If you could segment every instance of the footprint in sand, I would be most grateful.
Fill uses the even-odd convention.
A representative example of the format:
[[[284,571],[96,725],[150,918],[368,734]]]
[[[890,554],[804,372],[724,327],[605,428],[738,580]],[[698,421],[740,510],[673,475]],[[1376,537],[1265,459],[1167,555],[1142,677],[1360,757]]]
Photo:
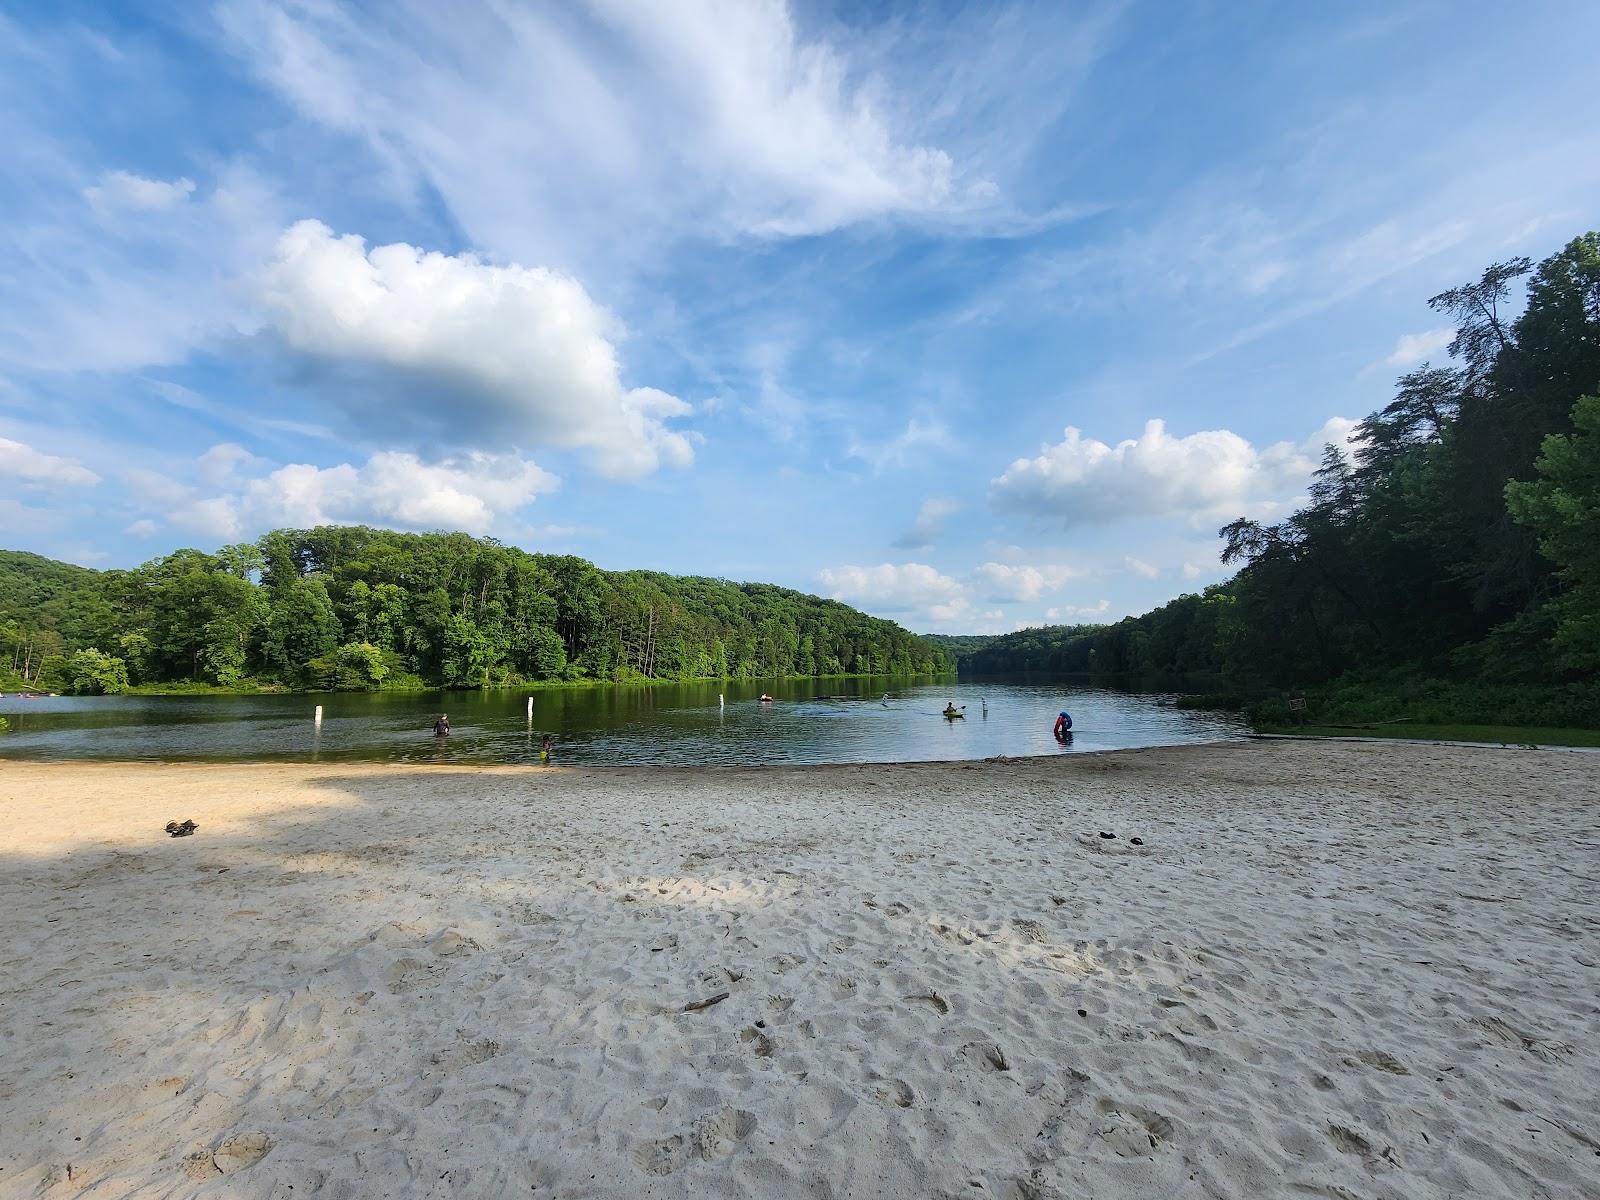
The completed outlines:
[[[1132,1106],[1119,1106],[1110,1101],[1101,1101],[1097,1107],[1104,1118],[1094,1132],[1118,1157],[1148,1157],[1172,1136],[1174,1127],[1170,1119],[1158,1113]]]
[[[950,1004],[936,993],[931,991],[927,993],[909,995],[902,998],[907,1001],[923,1002],[941,1015],[949,1014]]]
[[[1360,1062],[1381,1071],[1396,1075],[1410,1075],[1409,1069],[1393,1055],[1381,1050],[1361,1051],[1357,1056]]]
[[[486,1039],[467,1039],[458,1034],[457,1044],[432,1056],[431,1062],[449,1074],[486,1061],[500,1054],[503,1048],[500,1043]]]
[[[757,1117],[748,1111],[726,1107],[701,1121],[695,1130],[694,1141],[699,1155],[704,1161],[712,1162],[729,1157],[757,1126]]]
[[[973,1042],[963,1045],[958,1053],[960,1057],[976,1066],[983,1073],[1006,1072],[1012,1068],[1004,1052],[997,1044]]]
[[[775,1045],[761,1030],[751,1026],[741,1031],[739,1035],[741,1041],[750,1044],[751,1050],[754,1056],[762,1058],[770,1057],[774,1053]]]
[[[910,1107],[914,1101],[914,1093],[910,1086],[903,1081],[895,1079],[878,1080],[873,1089],[873,1096],[880,1101],[902,1108]]]
[[[389,989],[394,994],[405,994],[427,988],[445,969],[444,965],[437,963],[429,964],[410,958],[400,958],[390,965],[386,972]]]
[[[680,1134],[643,1144],[634,1150],[633,1159],[636,1166],[648,1175],[665,1176],[679,1169],[686,1162],[685,1140]]]
[[[1372,1155],[1372,1145],[1358,1133],[1346,1127],[1330,1123],[1328,1130],[1330,1139],[1338,1151],[1345,1154],[1366,1157]]]
[[[262,1132],[251,1131],[235,1134],[223,1140],[214,1151],[198,1151],[187,1156],[183,1161],[183,1172],[191,1179],[202,1180],[231,1174],[254,1165],[263,1159],[274,1145],[270,1136]]]
[[[480,944],[454,930],[444,930],[429,943],[429,948],[437,957],[455,957],[468,955],[481,950]]]
[[[1386,1146],[1380,1153],[1369,1140],[1356,1131],[1331,1122],[1328,1127],[1328,1134],[1336,1149],[1343,1154],[1359,1157],[1367,1161],[1370,1165],[1379,1160],[1386,1162],[1394,1166],[1401,1166],[1400,1159],[1394,1147]]]
[[[1040,922],[1029,919],[1015,919],[1010,923],[1028,942],[1037,944],[1046,942],[1048,938],[1048,931]]]
[[[639,1145],[631,1156],[637,1168],[649,1175],[664,1176],[682,1168],[693,1156],[710,1163],[730,1157],[757,1126],[757,1117],[752,1113],[726,1106],[699,1121],[688,1136],[678,1134]]]

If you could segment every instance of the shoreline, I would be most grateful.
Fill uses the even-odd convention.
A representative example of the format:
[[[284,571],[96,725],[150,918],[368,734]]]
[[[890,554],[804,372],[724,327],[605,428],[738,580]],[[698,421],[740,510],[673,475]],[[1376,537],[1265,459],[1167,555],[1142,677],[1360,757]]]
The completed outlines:
[[[1600,1166],[1595,1080],[1600,1077],[1600,890],[1588,881],[1600,838],[1600,759],[1514,749],[1233,739],[1219,743],[969,762],[670,768],[362,763],[5,762],[0,774],[0,1119],[0,1195],[527,1195],[551,1197],[997,1197],[1009,1200],[1286,1194],[1582,1198]],[[163,823],[195,819],[193,837],[168,838]]]
[[[56,768],[84,767],[129,768],[199,767],[219,770],[280,767],[328,770],[383,770],[521,772],[540,774],[553,772],[634,773],[704,773],[844,770],[864,768],[961,768],[1061,761],[1166,750],[1182,750],[1233,745],[1255,740],[1334,740],[1243,733],[1200,741],[1065,752],[1060,750],[1028,755],[1006,755],[969,759],[860,760],[831,762],[709,763],[681,763],[497,762],[470,760],[443,762],[408,759],[336,759],[321,761],[305,758],[208,759],[190,758],[152,759],[8,756],[0,752],[0,764],[27,765]],[[1460,743],[1464,746],[1504,747],[1488,743]]]

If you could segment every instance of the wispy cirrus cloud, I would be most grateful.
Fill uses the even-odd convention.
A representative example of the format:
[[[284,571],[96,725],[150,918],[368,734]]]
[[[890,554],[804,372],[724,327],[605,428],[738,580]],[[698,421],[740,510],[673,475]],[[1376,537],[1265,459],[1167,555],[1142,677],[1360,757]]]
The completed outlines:
[[[366,141],[393,168],[435,188],[477,241],[518,256],[556,262],[574,236],[600,238],[604,230],[652,239],[688,228],[718,236],[800,236],[874,218],[952,212],[990,203],[992,194],[942,147],[926,142],[877,75],[842,42],[800,31],[786,5],[765,0],[732,6],[694,0],[666,6],[601,1],[560,7],[389,5],[380,21],[330,6],[227,0],[217,9],[220,27],[239,58],[309,119]]]

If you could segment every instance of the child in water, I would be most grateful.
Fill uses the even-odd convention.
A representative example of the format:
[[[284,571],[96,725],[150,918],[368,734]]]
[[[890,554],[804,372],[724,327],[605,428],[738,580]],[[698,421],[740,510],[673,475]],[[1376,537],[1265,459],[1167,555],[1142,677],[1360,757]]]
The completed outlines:
[[[540,754],[540,758],[541,762],[547,763],[551,762],[553,746],[553,736],[547,733],[543,735]]]

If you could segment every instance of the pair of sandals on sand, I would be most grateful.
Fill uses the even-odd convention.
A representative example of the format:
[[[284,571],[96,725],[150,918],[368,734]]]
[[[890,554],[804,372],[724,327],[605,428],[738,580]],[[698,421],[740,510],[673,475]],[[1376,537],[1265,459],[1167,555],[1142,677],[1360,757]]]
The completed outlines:
[[[174,838],[189,836],[199,827],[192,819],[187,819],[182,822],[170,821],[164,827],[166,832]]]

